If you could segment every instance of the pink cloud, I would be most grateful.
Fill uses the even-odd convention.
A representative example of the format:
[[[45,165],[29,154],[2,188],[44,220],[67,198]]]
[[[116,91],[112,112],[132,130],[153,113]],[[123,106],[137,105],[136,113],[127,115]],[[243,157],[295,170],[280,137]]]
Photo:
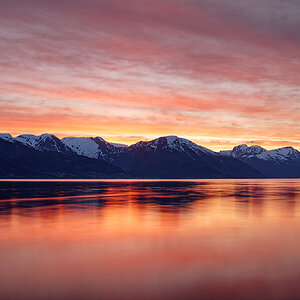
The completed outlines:
[[[215,0],[161,1],[73,1],[8,1],[0,0],[1,5],[0,20],[0,50],[3,54],[0,58],[0,104],[4,107],[9,102],[14,105],[15,111],[4,109],[0,123],[3,128],[9,123],[12,131],[23,123],[27,124],[18,108],[30,111],[32,118],[41,122],[39,109],[55,120],[52,109],[60,116],[67,107],[73,114],[65,116],[65,126],[60,122],[54,121],[50,123],[54,132],[64,131],[72,126],[81,132],[88,129],[74,124],[69,119],[81,117],[92,120],[101,127],[97,118],[102,117],[101,106],[114,112],[109,118],[114,134],[121,130],[119,121],[124,119],[124,124],[133,120],[149,133],[158,134],[176,130],[180,133],[193,132],[194,136],[202,133],[196,128],[203,125],[207,133],[215,136],[220,124],[229,131],[226,135],[242,137],[253,131],[258,139],[265,140],[266,135],[279,137],[294,140],[300,116],[299,95],[299,34],[297,30],[299,22],[295,15],[294,1],[275,4],[271,0],[257,1],[219,1]],[[78,102],[86,104],[85,112],[78,110]],[[139,134],[128,125],[129,134]],[[90,110],[94,111],[95,118],[88,115]],[[11,118],[6,123],[5,113]],[[140,111],[140,118],[136,117],[136,111]],[[92,123],[88,122],[90,127],[96,128]]]

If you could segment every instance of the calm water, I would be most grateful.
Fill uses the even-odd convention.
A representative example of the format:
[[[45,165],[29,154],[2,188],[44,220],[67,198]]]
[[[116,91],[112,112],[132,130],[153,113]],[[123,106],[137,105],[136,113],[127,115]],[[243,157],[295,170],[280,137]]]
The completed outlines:
[[[96,181],[22,182],[16,181],[0,182],[0,298],[6,300],[31,299],[176,299],[300,299],[300,180],[197,180],[193,181]]]

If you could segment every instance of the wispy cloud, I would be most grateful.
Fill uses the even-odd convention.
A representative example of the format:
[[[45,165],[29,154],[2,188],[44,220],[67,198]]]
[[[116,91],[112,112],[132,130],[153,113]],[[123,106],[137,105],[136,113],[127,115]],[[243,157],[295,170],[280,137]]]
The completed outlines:
[[[109,136],[115,141],[134,142],[134,137],[147,137],[169,134],[191,136],[209,146],[214,140],[223,145],[231,145],[231,141],[257,140],[264,141],[269,140],[269,146],[289,143],[297,145],[300,119],[299,84],[300,47],[299,20],[297,16],[297,1],[219,0],[163,0],[159,1],[135,0],[120,1],[68,0],[55,1],[45,0],[10,1],[0,0],[0,67],[0,126],[2,131],[25,132],[51,131],[62,135],[70,133],[79,134],[92,133]]]

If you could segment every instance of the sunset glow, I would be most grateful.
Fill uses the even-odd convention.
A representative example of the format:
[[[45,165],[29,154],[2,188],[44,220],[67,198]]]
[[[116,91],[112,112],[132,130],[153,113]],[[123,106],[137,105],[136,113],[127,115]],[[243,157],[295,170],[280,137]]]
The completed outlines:
[[[299,291],[300,208],[299,203],[299,180],[244,180],[160,181],[76,181],[59,181],[2,182],[2,186],[8,186],[1,203],[0,228],[0,264],[1,268],[0,277],[1,295],[3,299],[147,299],[252,299],[298,299]],[[240,196],[246,190],[248,195],[246,199]],[[18,191],[23,187],[23,195]]]
[[[300,149],[300,101],[299,84],[300,40],[297,1],[251,0],[234,1],[200,0],[155,0],[97,1],[63,0],[59,1],[45,0],[0,0],[0,130],[15,135],[26,133],[39,134],[47,132],[55,134],[59,137],[72,136],[100,136],[108,141],[131,144],[141,140],[147,140],[166,135],[178,135],[215,150],[230,148],[241,143],[258,144],[269,149],[288,145]]]

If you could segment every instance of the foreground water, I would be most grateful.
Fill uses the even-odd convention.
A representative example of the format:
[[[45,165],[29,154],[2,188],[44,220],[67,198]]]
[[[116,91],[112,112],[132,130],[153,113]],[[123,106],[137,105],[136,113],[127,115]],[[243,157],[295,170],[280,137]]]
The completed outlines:
[[[197,180],[193,181],[42,181],[0,181],[0,299],[29,299],[220,299],[300,299],[300,180]]]

